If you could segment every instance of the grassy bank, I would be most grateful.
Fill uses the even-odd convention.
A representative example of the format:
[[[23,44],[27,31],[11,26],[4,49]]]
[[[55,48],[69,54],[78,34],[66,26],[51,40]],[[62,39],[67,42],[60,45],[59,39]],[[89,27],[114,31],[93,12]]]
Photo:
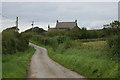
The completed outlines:
[[[74,44],[75,45],[71,45],[73,46],[69,48],[64,47],[66,46],[64,43],[59,45],[59,46],[55,48],[57,49],[54,49],[49,46],[45,46],[48,50],[48,54],[51,59],[52,57],[52,59],[66,67],[83,75],[90,78],[117,78],[118,76],[118,65],[117,60],[113,60],[110,56],[111,56],[110,53],[109,54],[107,50],[106,52],[107,43],[104,41],[96,41],[94,42],[84,42],[83,44],[83,42],[79,44],[78,42],[73,42]],[[32,42],[40,46],[43,46],[43,45],[40,44],[40,43],[33,41]],[[74,43],[78,43],[76,44]]]
[[[30,47],[28,47],[30,48],[23,52],[18,52],[14,54],[10,55],[10,54],[3,55],[5,54],[2,55],[3,60],[2,58],[2,69],[3,73],[2,71],[2,77],[5,78],[24,78],[26,75],[27,70],[30,59],[30,58],[33,54],[34,52],[34,48]]]
[[[0,53],[0,80],[2,77],[2,55]]]

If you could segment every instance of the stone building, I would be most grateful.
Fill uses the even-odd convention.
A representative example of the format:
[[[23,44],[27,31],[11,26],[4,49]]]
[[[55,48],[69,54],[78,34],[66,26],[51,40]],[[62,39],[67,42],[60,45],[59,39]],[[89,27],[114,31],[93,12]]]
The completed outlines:
[[[77,20],[76,20],[73,22],[60,22],[57,20],[55,28],[50,28],[49,24],[48,26],[48,30],[63,29],[79,29],[78,25],[77,24]]]

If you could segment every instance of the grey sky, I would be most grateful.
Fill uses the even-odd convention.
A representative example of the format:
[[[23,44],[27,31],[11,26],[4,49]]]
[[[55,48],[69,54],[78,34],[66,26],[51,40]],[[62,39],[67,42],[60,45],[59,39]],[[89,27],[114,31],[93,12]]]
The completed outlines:
[[[73,21],[76,19],[78,20],[78,24],[80,28],[85,27],[89,29],[98,29],[103,27],[103,25],[111,22],[118,19],[118,3],[116,2],[76,2],[65,2],[61,3],[49,2],[44,3],[42,2],[3,2],[2,5],[2,13],[3,17],[2,22],[3,29],[7,28],[5,27],[10,27],[15,25],[15,20],[16,16],[19,16],[19,25],[20,31],[22,31],[26,30],[26,29],[31,27],[31,22],[34,21],[35,21],[35,26],[38,26],[43,28],[47,30],[47,27],[48,23],[51,27],[55,27],[56,20],[63,21]]]

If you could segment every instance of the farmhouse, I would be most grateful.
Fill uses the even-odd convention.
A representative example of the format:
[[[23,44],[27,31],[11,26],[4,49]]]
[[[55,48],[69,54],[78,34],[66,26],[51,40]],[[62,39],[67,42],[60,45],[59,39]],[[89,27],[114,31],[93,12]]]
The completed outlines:
[[[61,29],[79,29],[78,25],[77,24],[77,20],[76,20],[73,22],[59,22],[57,19],[56,26],[55,28],[50,28],[49,24],[48,26],[48,30]]]

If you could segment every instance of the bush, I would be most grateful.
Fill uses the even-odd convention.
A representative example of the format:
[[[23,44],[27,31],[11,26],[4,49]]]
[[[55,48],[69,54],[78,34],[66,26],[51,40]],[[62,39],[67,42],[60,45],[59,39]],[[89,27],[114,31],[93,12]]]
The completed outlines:
[[[52,37],[62,35],[66,35],[68,31],[69,30],[62,30],[56,29],[54,30],[50,30],[46,32],[46,35],[50,37]]]
[[[69,40],[64,43],[64,48],[67,49],[72,47],[72,42]]]
[[[120,33],[119,35],[115,35],[111,36],[108,40],[108,44],[110,48],[112,51],[112,53],[117,55],[120,54]]]
[[[106,28],[102,30],[104,31],[103,32],[106,37],[109,36],[114,35],[118,35],[120,32],[120,28]]]
[[[71,37],[69,38],[76,40],[74,39],[79,39],[81,36],[81,30],[79,29],[75,29],[67,31],[67,36]]]
[[[60,43],[58,44],[63,43],[67,40],[69,40],[69,37],[68,36],[64,36],[60,35],[61,36],[56,36],[57,40],[57,42]]]
[[[2,46],[3,54],[12,54],[17,52],[18,51],[23,51],[27,49],[28,47],[28,43],[29,43],[28,39],[22,36],[22,35],[15,31],[16,28],[14,27],[10,28],[7,29],[2,31]]]
[[[63,45],[65,49],[70,49],[68,48],[75,49],[73,48],[78,49],[81,47],[82,43],[78,40],[70,40],[70,39],[66,41],[63,43]]]

